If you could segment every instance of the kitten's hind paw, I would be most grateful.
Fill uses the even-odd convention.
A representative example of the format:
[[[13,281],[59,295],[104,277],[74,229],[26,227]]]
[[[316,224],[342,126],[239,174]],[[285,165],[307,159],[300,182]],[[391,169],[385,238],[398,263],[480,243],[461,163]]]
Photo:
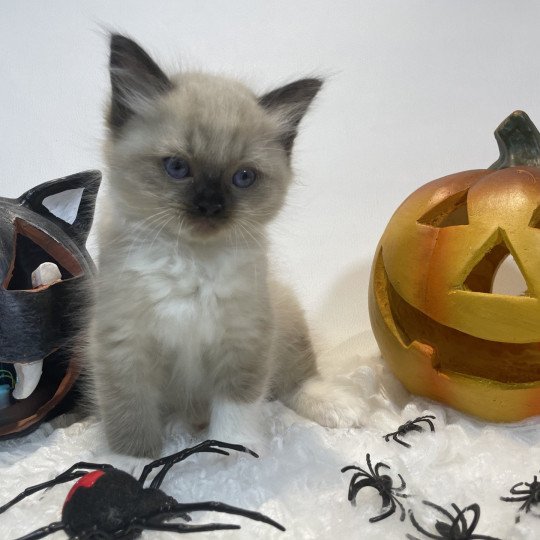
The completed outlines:
[[[283,403],[291,408],[301,415],[326,427],[338,428],[361,427],[367,414],[368,408],[363,399],[342,387],[318,377],[314,377],[306,381],[294,392],[282,398]]]

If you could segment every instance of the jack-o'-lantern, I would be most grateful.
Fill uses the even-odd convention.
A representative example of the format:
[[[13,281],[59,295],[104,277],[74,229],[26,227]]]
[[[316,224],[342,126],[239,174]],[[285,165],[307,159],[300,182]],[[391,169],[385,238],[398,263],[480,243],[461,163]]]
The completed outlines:
[[[525,113],[518,111],[508,117],[495,132],[501,157],[488,169],[466,171],[441,178],[424,185],[405,200],[392,217],[377,248],[371,276],[369,304],[372,327],[382,353],[394,373],[409,391],[442,402],[462,411],[490,421],[509,422],[540,414],[540,134]],[[507,256],[512,256],[527,285],[524,294],[503,294],[493,290],[494,275]]]
[[[60,410],[81,371],[76,359],[75,344],[86,299],[85,289],[96,268],[84,246],[93,218],[95,202],[101,178],[99,171],[88,171],[45,183],[30,190],[17,199],[0,198],[0,439],[25,433],[36,427],[40,421]]]

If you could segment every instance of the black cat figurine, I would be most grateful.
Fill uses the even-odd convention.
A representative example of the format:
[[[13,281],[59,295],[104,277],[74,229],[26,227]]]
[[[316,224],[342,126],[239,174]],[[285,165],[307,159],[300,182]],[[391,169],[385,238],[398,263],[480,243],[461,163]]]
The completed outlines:
[[[28,432],[56,411],[73,386],[80,372],[74,346],[87,300],[86,288],[96,269],[84,245],[92,223],[96,199],[101,179],[100,171],[87,171],[44,183],[31,189],[16,199],[0,198],[0,439]]]

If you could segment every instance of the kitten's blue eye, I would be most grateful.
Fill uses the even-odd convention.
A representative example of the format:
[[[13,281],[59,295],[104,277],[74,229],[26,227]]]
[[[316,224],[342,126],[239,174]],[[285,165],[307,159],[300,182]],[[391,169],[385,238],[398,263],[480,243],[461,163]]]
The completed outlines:
[[[240,188],[246,188],[252,185],[255,181],[256,177],[256,173],[251,169],[247,168],[245,169],[241,169],[235,172],[232,178],[232,181],[234,185]]]
[[[175,179],[181,179],[185,178],[189,175],[190,171],[189,165],[187,161],[179,157],[169,157],[163,158],[163,165],[165,170],[169,176]]]

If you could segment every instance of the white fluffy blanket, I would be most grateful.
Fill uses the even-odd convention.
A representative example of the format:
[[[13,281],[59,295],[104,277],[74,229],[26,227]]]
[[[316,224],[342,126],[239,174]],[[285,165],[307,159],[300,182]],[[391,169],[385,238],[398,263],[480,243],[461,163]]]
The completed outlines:
[[[455,515],[451,502],[462,508],[477,502],[482,512],[473,534],[505,539],[540,539],[540,518],[528,513],[516,524],[515,519],[520,503],[500,501],[500,496],[509,496],[509,488],[519,482],[531,482],[540,469],[540,434],[537,418],[513,426],[480,423],[435,403],[410,396],[390,373],[380,358],[371,333],[365,333],[350,340],[328,354],[323,359],[330,375],[355,388],[365,399],[366,421],[363,429],[325,429],[298,416],[278,402],[268,403],[264,409],[264,422],[271,441],[266,452],[259,460],[243,454],[227,457],[208,454],[194,456],[172,468],[162,488],[181,502],[216,500],[262,512],[284,524],[286,533],[241,517],[204,513],[193,514],[194,523],[224,522],[241,524],[241,530],[198,533],[193,538],[240,539],[264,538],[285,540],[318,539],[398,539],[410,534],[419,538],[427,538],[414,528],[408,516],[400,522],[400,510],[382,521],[370,523],[368,519],[381,513],[381,498],[373,488],[364,488],[358,494],[355,508],[347,501],[348,485],[353,472],[341,473],[341,467],[352,464],[366,468],[366,454],[370,453],[373,464],[383,462],[389,466],[396,485],[400,484],[398,473],[404,478],[409,498],[401,500],[425,529],[436,536],[435,520],[449,522],[447,517],[423,504],[424,499],[439,505]],[[43,426],[26,438],[0,442],[0,505],[27,486],[51,479],[77,461],[107,462],[132,473],[139,473],[146,461],[113,455],[106,449],[102,427],[94,418],[77,421],[72,417],[64,417]],[[1,516],[0,539],[10,540],[58,519],[69,485],[62,485],[27,498]],[[382,438],[404,422],[424,414],[435,414],[435,432],[410,433],[405,439],[412,445],[410,449]],[[169,425],[167,432],[166,454],[199,442],[182,433],[178,425]],[[170,539],[178,537],[175,533],[145,532],[143,538]],[[473,520],[472,511],[465,515],[469,527]],[[56,532],[51,538],[65,538],[64,532]],[[474,538],[470,536],[455,536],[451,538]]]

